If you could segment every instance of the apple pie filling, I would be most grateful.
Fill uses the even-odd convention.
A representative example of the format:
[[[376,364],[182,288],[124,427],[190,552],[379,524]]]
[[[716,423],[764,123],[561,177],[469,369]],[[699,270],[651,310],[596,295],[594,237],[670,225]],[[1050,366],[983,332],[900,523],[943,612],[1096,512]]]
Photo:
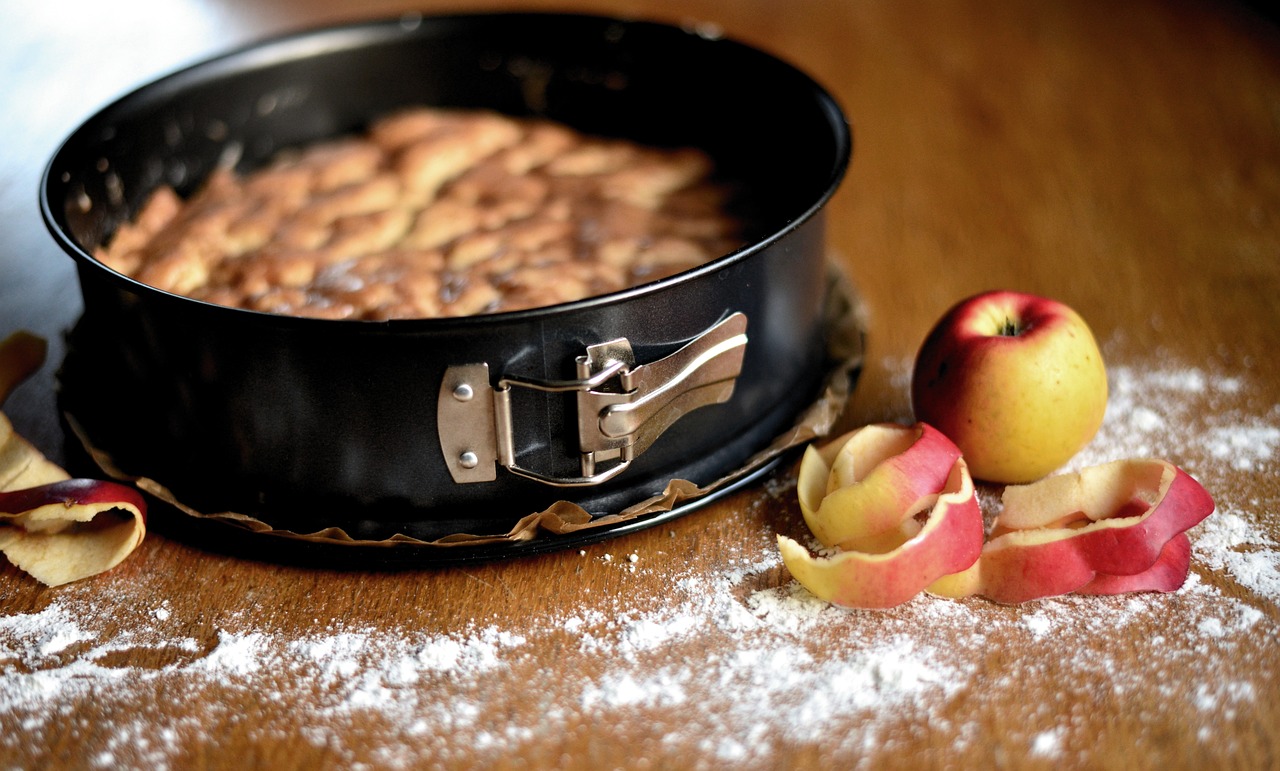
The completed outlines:
[[[152,193],[133,221],[123,225],[95,256],[110,268],[160,289],[223,305],[288,315],[375,320],[456,316],[539,307],[612,292],[692,268],[741,246],[740,222],[728,213],[729,189],[713,180],[711,159],[697,149],[655,149],[624,140],[588,136],[550,120],[509,118],[492,112],[413,108],[377,119],[365,134],[320,143],[280,156],[267,166],[244,176],[221,168],[188,200],[166,186]]]

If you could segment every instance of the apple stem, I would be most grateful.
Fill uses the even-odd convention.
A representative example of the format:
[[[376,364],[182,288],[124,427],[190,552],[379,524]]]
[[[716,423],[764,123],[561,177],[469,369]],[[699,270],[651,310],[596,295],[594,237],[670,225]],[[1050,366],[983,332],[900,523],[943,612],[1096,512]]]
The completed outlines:
[[[998,335],[1013,337],[1018,336],[1022,330],[1021,326],[1017,322],[1010,318],[1006,317],[998,330]]]

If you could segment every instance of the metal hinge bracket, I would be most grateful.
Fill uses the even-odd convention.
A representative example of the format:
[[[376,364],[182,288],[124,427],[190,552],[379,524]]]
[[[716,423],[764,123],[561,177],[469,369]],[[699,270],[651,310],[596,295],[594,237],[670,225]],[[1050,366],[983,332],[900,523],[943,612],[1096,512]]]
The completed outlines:
[[[498,465],[513,473],[554,486],[569,487],[597,485],[619,475],[669,427],[692,409],[729,400],[742,367],[746,343],[746,315],[734,313],[667,357],[637,366],[630,342],[625,338],[588,346],[584,355],[576,358],[576,379],[559,381],[528,378],[506,374],[493,385],[487,363],[455,365],[447,369],[439,392],[437,415],[439,436],[446,463],[455,482],[464,483],[495,481]],[[521,466],[516,456],[516,430],[512,416],[511,400],[514,389],[575,394],[580,476],[549,475]]]

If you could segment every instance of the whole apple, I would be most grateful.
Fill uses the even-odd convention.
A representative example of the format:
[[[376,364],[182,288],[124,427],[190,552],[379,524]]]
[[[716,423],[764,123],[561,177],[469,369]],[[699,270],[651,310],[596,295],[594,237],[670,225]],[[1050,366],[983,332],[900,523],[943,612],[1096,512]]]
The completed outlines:
[[[965,299],[950,309],[930,331],[917,354],[912,381],[912,400],[917,420],[933,425],[960,448],[974,478],[999,483],[1025,483],[1041,478],[1061,466],[1091,440],[1103,420],[1108,394],[1105,366],[1093,334],[1080,315],[1062,302],[1030,294],[1008,291],[990,291]]]

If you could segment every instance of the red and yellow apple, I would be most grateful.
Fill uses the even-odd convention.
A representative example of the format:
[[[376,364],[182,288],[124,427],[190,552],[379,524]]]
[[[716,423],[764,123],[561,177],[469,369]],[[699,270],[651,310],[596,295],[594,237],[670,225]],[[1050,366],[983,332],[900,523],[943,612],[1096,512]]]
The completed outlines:
[[[1201,485],[1178,467],[1161,460],[1124,460],[1095,466],[1023,486],[1007,487],[1002,498],[1003,509],[978,560],[967,570],[940,579],[928,588],[931,593],[952,597],[979,595],[1008,605],[1071,592],[1106,594],[1134,591],[1172,591],[1183,585],[1189,570],[1190,547],[1184,532],[1207,517],[1214,509],[1213,500]]]
[[[917,420],[931,424],[958,445],[975,478],[998,483],[1024,483],[1039,479],[1064,464],[1094,436],[1104,416],[1108,391],[1104,363],[1093,334],[1079,314],[1059,301],[1005,290],[977,294],[953,306],[930,331],[919,350],[914,367],[911,394]]]

